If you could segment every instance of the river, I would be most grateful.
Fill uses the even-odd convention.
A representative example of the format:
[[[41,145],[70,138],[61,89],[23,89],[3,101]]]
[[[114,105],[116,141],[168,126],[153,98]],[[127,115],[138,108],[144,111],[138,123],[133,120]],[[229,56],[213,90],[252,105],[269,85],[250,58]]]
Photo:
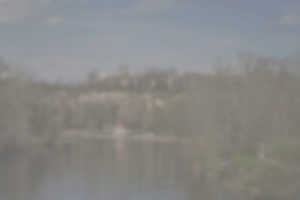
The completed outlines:
[[[177,142],[171,142],[167,143],[151,141],[104,140],[81,140],[69,143],[52,147],[20,152],[8,152],[0,157],[0,199],[3,200],[194,200],[198,199],[209,200],[239,200],[239,199],[221,187],[203,180],[192,173],[192,168],[191,163],[185,154],[185,148],[183,143]]]

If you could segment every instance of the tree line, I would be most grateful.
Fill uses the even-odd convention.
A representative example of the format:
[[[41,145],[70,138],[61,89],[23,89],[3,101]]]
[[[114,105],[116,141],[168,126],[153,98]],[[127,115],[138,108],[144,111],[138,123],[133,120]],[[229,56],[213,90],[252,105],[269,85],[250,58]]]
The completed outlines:
[[[300,184],[300,172],[298,168],[300,161],[299,137],[300,123],[300,84],[299,63],[294,63],[294,68],[289,68],[287,60],[276,60],[268,58],[246,56],[237,58],[235,63],[216,62],[213,73],[187,72],[179,72],[175,70],[156,70],[135,74],[125,70],[109,75],[104,75],[98,72],[91,73],[84,82],[66,83],[60,82],[53,83],[37,81],[21,73],[13,72],[4,62],[0,63],[0,149],[23,146],[36,142],[55,142],[68,130],[77,130],[99,134],[109,134],[113,127],[120,122],[133,134],[140,134],[151,132],[158,136],[168,136],[184,138],[193,138],[190,148],[193,162],[198,163],[203,173],[222,179],[231,187],[244,191],[258,199],[293,199],[300,195],[296,186]]]

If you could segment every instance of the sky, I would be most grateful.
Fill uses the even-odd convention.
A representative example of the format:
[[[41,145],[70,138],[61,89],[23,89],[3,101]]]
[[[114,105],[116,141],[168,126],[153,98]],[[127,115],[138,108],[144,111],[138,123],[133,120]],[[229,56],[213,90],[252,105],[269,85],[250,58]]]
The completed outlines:
[[[153,0],[0,0],[0,56],[16,68],[31,72],[39,78],[47,80],[77,80],[94,70],[105,71],[112,71],[123,65],[129,66],[132,70],[167,69],[171,68],[192,70],[209,71],[215,58],[232,59],[240,52],[252,52],[263,56],[286,57],[300,53],[300,0]]]

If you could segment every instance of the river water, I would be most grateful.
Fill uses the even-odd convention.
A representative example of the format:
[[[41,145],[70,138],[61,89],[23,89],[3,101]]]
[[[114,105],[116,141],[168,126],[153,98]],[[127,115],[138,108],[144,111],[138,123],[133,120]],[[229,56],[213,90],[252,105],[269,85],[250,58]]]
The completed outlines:
[[[55,147],[38,149],[27,152],[13,152],[4,154],[0,158],[0,200],[194,200],[198,199],[207,200],[239,200],[222,188],[208,183],[192,173],[192,168],[191,163],[185,154],[185,149],[184,144],[177,142],[170,143],[139,141],[111,140],[100,140],[94,141],[83,140],[68,144],[60,145]]]

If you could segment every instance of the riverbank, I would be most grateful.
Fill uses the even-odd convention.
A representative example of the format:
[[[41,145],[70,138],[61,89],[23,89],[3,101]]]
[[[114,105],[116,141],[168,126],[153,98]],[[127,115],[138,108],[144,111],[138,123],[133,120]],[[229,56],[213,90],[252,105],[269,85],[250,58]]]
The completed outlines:
[[[116,135],[108,133],[102,134],[96,134],[88,131],[84,131],[70,130],[72,131],[67,131],[63,132],[62,136],[60,140],[60,141],[67,142],[71,140],[83,139],[94,140],[127,140],[138,141],[161,142],[165,143],[172,142],[182,142],[182,143],[190,141],[190,140],[191,139],[168,136],[159,136],[149,133],[137,135],[128,133],[123,135]]]

